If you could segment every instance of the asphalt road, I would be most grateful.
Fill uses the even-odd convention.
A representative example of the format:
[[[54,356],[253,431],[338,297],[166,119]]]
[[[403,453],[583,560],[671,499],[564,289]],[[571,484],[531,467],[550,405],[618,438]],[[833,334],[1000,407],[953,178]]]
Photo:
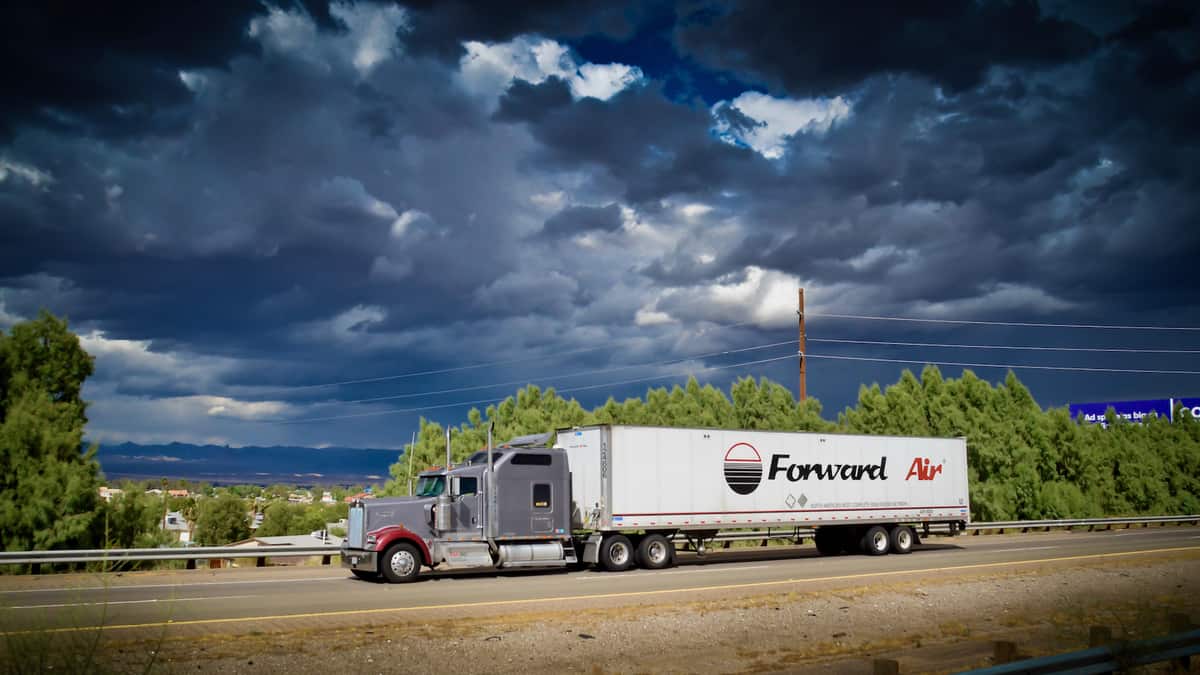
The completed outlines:
[[[682,553],[677,567],[659,571],[638,570],[617,574],[594,571],[537,571],[429,574],[417,583],[397,585],[359,581],[338,567],[303,567],[130,573],[119,575],[52,575],[36,577],[0,577],[0,633],[40,630],[75,631],[100,627],[133,635],[148,631],[241,633],[451,616],[673,603],[702,599],[809,590],[850,583],[860,585],[958,575],[984,576],[1039,566],[1076,566],[1111,560],[1134,560],[1156,555],[1200,553],[1200,527],[1172,526],[1146,529],[933,538],[909,555],[821,557],[813,546],[730,549],[699,557]]]

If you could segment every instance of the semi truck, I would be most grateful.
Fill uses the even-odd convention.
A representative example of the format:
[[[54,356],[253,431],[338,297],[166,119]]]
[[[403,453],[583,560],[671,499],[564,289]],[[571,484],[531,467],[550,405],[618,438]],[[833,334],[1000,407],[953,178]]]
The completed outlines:
[[[403,582],[415,581],[423,567],[445,569],[593,566],[615,572],[632,568],[659,569],[674,564],[677,540],[701,554],[721,530],[788,527],[810,530],[819,553],[908,554],[935,525],[953,535],[964,530],[969,522],[966,439],[641,426],[601,424],[518,438],[493,448],[490,430],[487,447],[456,466],[450,463],[450,431],[446,435],[447,465],[421,473],[414,496],[355,501],[349,511],[347,534],[341,548],[342,563],[358,578]]]

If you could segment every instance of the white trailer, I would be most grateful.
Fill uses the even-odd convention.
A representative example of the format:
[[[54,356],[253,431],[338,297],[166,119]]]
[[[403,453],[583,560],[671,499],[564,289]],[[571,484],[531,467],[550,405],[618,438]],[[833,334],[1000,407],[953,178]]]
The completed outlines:
[[[676,535],[683,535],[698,553],[721,530],[785,526],[812,531],[818,550],[826,555],[860,551],[870,554],[908,553],[919,540],[915,526],[947,524],[951,533],[964,530],[969,520],[965,440],[960,438],[925,438],[601,425],[558,430],[555,448],[544,447],[550,433],[514,439],[496,448],[477,453],[461,465],[450,465],[450,438],[447,430],[447,467],[423,473],[417,497],[357,501],[351,505],[342,553],[343,564],[357,576],[403,582],[415,580],[423,566],[451,569],[498,567],[563,567],[583,561],[617,572],[636,565],[653,570],[673,564]]]
[[[567,453],[571,473],[572,531],[588,533],[582,559],[621,569],[626,555],[649,567],[658,567],[654,550],[670,559],[673,549],[666,537],[678,532],[701,543],[719,530],[781,526],[814,528],[817,546],[825,555],[858,549],[870,554],[906,553],[919,541],[912,526],[947,524],[951,533],[964,530],[969,521],[966,449],[964,438],[932,438],[611,425],[560,429],[556,446]]]

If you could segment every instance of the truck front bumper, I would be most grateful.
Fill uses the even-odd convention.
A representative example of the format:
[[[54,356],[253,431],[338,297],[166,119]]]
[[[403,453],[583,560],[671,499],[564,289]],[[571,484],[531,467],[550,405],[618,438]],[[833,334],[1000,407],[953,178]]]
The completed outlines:
[[[374,573],[378,573],[378,555],[376,551],[371,550],[343,548],[341,552],[342,566],[347,569],[356,570]]]

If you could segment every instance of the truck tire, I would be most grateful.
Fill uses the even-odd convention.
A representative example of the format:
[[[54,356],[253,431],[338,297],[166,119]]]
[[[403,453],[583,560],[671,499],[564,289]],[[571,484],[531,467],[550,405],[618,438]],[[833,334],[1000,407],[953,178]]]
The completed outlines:
[[[864,553],[875,556],[884,555],[888,553],[890,549],[890,537],[887,529],[877,525],[868,528],[862,538],[861,548]]]
[[[828,527],[818,528],[814,536],[814,542],[819,553],[824,556],[831,556],[841,554],[843,546],[844,533]]]
[[[601,543],[599,554],[599,560],[602,567],[608,571],[613,572],[625,571],[633,565],[634,559],[634,549],[628,537],[620,534],[605,536]]]
[[[381,557],[379,563],[382,576],[390,583],[406,583],[414,581],[419,574],[422,562],[421,555],[413,544],[406,542],[400,542],[389,547]]]
[[[673,541],[660,534],[648,534],[638,543],[636,555],[638,565],[645,569],[662,569],[670,566],[674,563],[675,551]]]
[[[359,579],[366,581],[377,581],[379,577],[378,573],[365,570],[352,569],[351,571],[353,575]]]
[[[898,525],[891,529],[890,536],[891,552],[898,554],[907,554],[911,552],[916,539],[914,532],[910,527],[903,525]]]

